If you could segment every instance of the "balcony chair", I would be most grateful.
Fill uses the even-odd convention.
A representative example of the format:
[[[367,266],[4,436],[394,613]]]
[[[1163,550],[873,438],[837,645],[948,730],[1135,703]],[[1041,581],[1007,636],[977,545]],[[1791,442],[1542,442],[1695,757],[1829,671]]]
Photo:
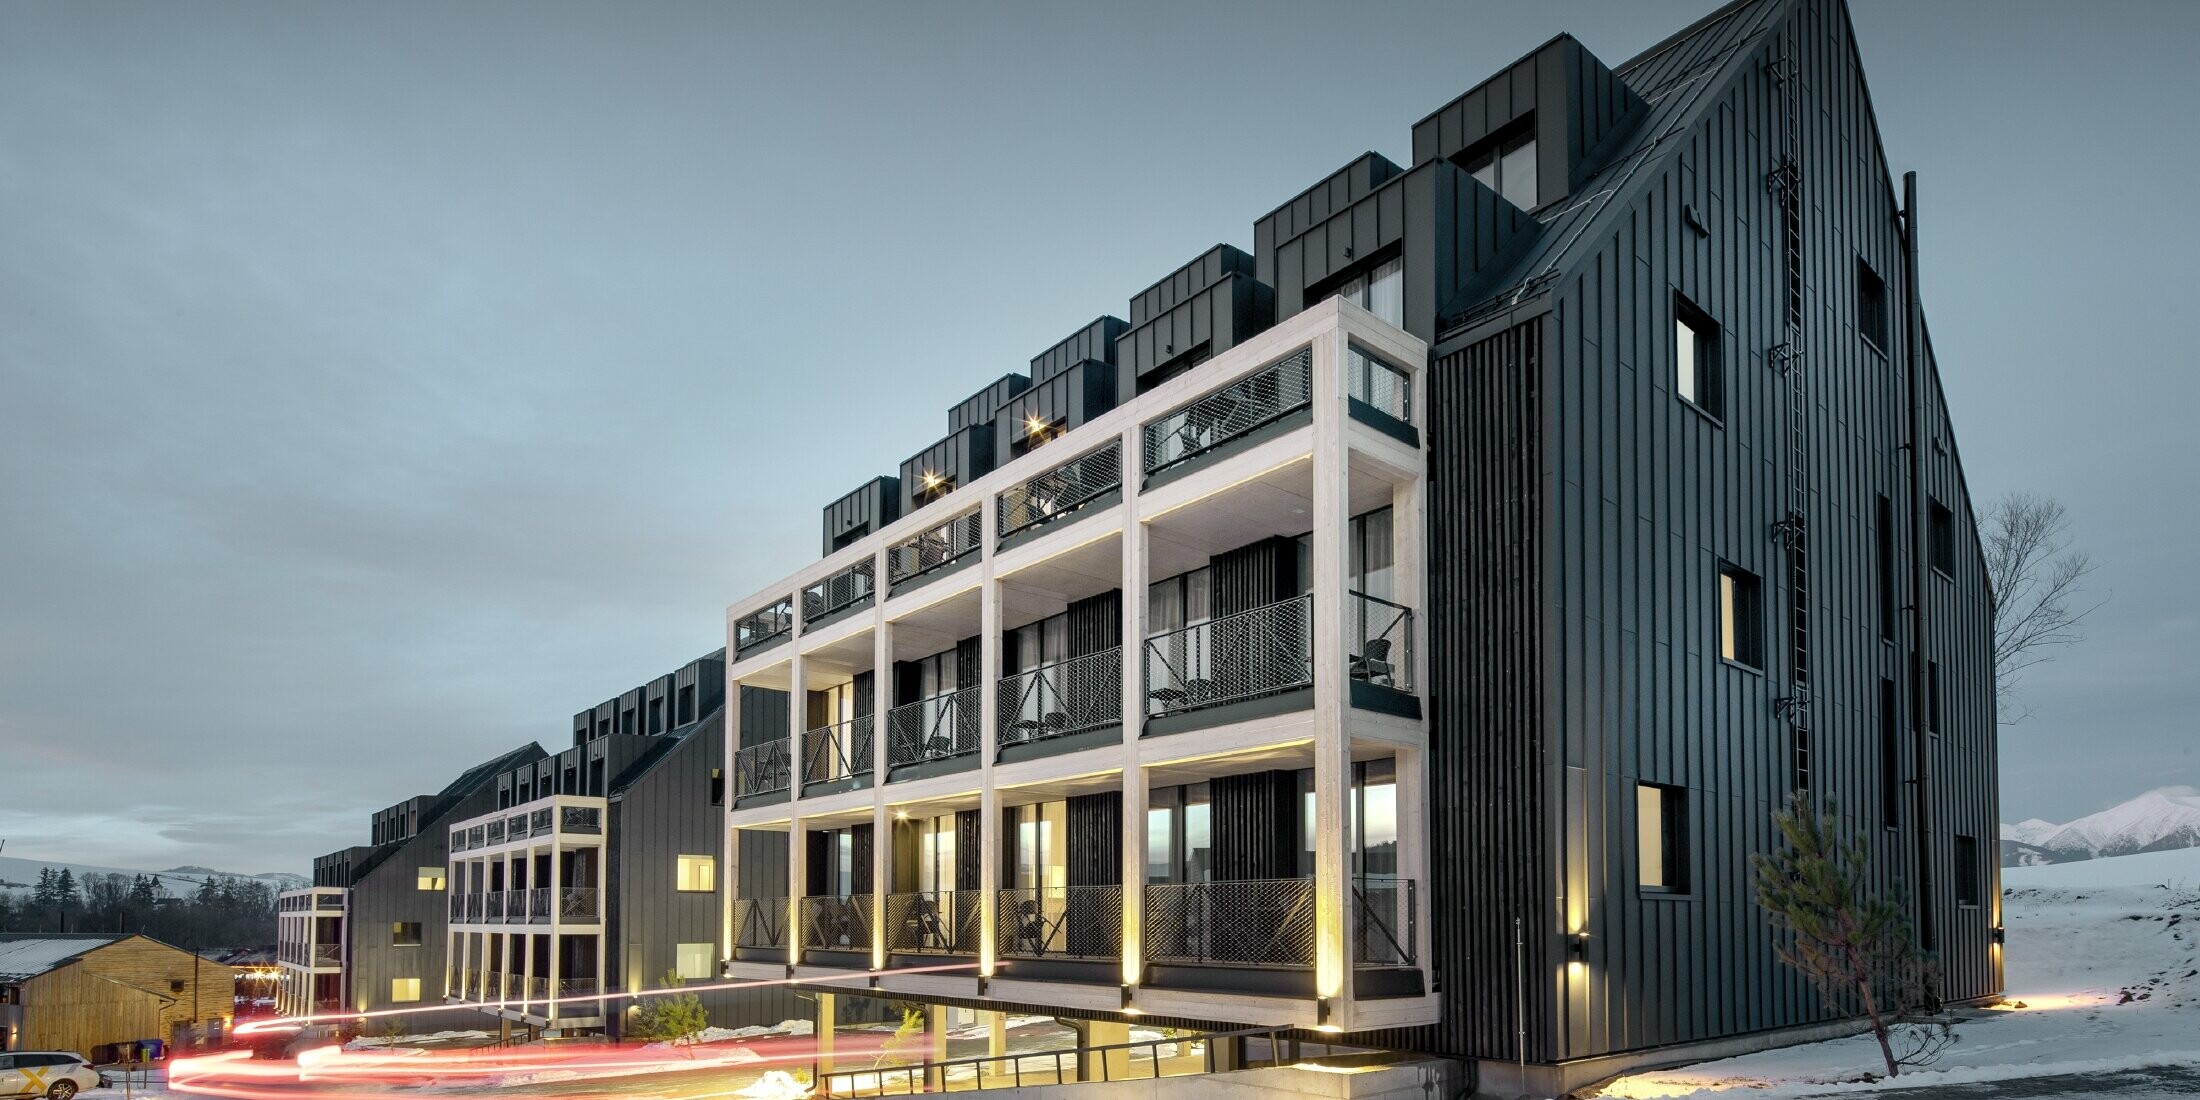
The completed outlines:
[[[1388,661],[1392,645],[1391,639],[1379,638],[1366,641],[1362,653],[1351,658],[1348,675],[1353,679],[1378,682],[1386,686],[1395,686],[1395,667]]]
[[[1014,916],[1015,930],[1011,948],[1012,954],[1026,949],[1028,944],[1028,954],[1034,956],[1044,955],[1047,936],[1046,924],[1039,902],[1035,899],[1027,899],[1017,904]]]

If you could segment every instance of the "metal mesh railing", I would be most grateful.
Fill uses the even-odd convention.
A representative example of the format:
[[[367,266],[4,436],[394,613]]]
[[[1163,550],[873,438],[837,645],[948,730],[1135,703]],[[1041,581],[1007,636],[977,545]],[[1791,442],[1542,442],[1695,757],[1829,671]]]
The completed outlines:
[[[859,952],[869,953],[872,948],[872,897],[868,894],[845,896],[810,896],[802,899],[800,910],[800,929],[802,949]]]
[[[1213,392],[1187,406],[1142,426],[1144,472],[1149,475],[1196,457],[1279,418],[1311,404],[1311,349],[1302,349],[1285,359]]]
[[[484,825],[476,824],[468,828],[467,832],[468,848],[479,848],[485,846],[486,840],[486,830]]]
[[[485,896],[484,919],[490,922],[499,922],[504,919],[505,901],[505,892],[500,890],[491,890]]]
[[[1101,448],[1072,459],[1002,492],[997,503],[997,524],[1000,538],[1039,526],[1072,513],[1122,485],[1121,443],[1118,439]]]
[[[501,818],[487,823],[485,842],[490,845],[499,844],[505,840],[507,823],[505,819]]]
[[[1148,716],[1156,717],[1263,696],[1312,684],[1312,602],[1309,594],[1155,635],[1146,639],[1143,674]]]
[[[1379,358],[1365,352],[1355,345],[1348,345],[1344,366],[1348,396],[1402,422],[1411,423],[1413,411],[1410,374]]]
[[[875,719],[872,715],[859,715],[845,721],[807,731],[803,743],[804,783],[818,783],[871,773],[873,766],[873,750]]]
[[[976,752],[979,747],[980,697],[977,687],[969,687],[894,708],[888,715],[888,765],[893,767],[954,758]]]
[[[1122,887],[1113,885],[1001,889],[998,894],[996,918],[997,950],[1001,956],[1031,958],[1061,957],[1082,958],[1120,958],[1122,950]]]
[[[560,812],[559,830],[570,833],[597,834],[602,832],[602,808],[595,806],[563,806],[558,808]]]
[[[978,953],[982,937],[982,917],[979,890],[947,890],[889,894],[884,901],[888,951],[910,953]]]
[[[1404,606],[1356,591],[1347,593],[1347,632],[1346,643],[1347,673],[1350,678],[1408,691],[1412,690],[1413,648],[1413,611]]]
[[[786,930],[788,903],[786,898],[767,899],[739,899],[734,902],[734,918],[736,933],[735,946],[747,948],[783,948],[787,946]]]
[[[888,553],[888,583],[897,584],[958,561],[979,549],[981,518],[979,512],[970,512],[941,523],[889,548]]]
[[[466,919],[470,922],[478,922],[482,920],[484,908],[484,899],[481,893],[469,893],[466,897]]]
[[[1000,679],[997,700],[998,742],[1005,745],[1038,741],[1119,723],[1121,719],[1122,649],[1115,648],[1046,665]]]
[[[735,798],[781,791],[788,789],[791,764],[787,739],[783,738],[737,749],[734,757]]]
[[[734,624],[734,646],[736,655],[791,633],[794,622],[794,607],[792,598],[788,597],[746,616]]]
[[[559,920],[564,921],[593,921],[599,917],[599,891],[593,887],[565,887],[560,889],[559,904]]]
[[[535,836],[545,835],[552,830],[553,815],[548,808],[533,810],[529,816],[529,834]]]
[[[1222,963],[1280,967],[1312,966],[1316,954],[1313,880],[1300,878],[1150,885],[1144,886],[1142,952],[1150,961],[1181,963]]]
[[[528,923],[548,923],[551,915],[551,890],[545,886],[528,889],[528,910],[527,919]]]
[[[1353,961],[1357,967],[1400,967],[1417,965],[1417,928],[1416,881],[1409,878],[1370,875],[1352,880],[1353,936]]]
[[[867,558],[803,589],[802,597],[802,615],[806,623],[867,601],[874,595],[874,563]]]

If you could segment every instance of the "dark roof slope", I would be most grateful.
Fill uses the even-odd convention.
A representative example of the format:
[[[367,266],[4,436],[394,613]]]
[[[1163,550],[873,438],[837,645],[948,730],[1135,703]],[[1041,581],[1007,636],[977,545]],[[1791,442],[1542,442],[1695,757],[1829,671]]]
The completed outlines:
[[[536,743],[529,743],[467,769],[437,794],[429,809],[422,814],[413,837],[379,846],[373,853],[358,862],[352,873],[355,882],[377,867],[412,839],[426,833],[434,826],[444,821],[464,799],[499,773],[547,755]]]
[[[616,799],[645,777],[674,753],[696,732],[722,726],[724,718],[723,704],[713,708],[696,721],[673,729],[657,738],[660,743],[636,759],[611,780],[607,792],[609,797]]]

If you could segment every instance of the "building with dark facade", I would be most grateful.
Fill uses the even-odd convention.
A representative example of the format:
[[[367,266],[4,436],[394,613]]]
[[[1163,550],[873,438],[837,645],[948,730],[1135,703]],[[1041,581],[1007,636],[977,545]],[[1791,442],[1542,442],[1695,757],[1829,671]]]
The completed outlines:
[[[1361,156],[1252,220],[1249,250],[1218,244],[949,409],[945,437],[825,508],[822,558],[728,608],[729,972],[808,984],[824,1005],[855,984],[960,1010],[1084,1019],[1099,1042],[1135,1018],[1194,1026],[1278,1025],[1483,1062],[1488,1080],[1525,1061],[1534,1089],[1567,1088],[1640,1063],[1792,1040],[1843,1026],[1775,955],[1776,935],[1752,903],[1748,855],[1775,846],[1772,814],[1799,791],[1869,832],[1878,887],[1906,899],[1950,1003],[2000,991],[1990,589],[1917,289],[1920,208],[1886,163],[1846,10],[1838,0],[1740,0],[1616,67],[1562,35],[1398,132],[1406,157]]]

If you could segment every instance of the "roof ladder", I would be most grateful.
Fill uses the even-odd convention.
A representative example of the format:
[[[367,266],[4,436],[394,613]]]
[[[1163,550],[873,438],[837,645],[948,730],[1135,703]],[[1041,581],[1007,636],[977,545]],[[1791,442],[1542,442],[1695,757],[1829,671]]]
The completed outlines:
[[[1804,289],[1802,205],[1800,77],[1794,27],[1782,31],[1780,53],[1764,66],[1774,84],[1781,132],[1780,162],[1766,177],[1767,189],[1778,203],[1784,276],[1783,341],[1768,351],[1767,360],[1784,378],[1787,421],[1785,448],[1786,516],[1773,525],[1771,536],[1785,547],[1788,571],[1788,628],[1789,651],[1787,693],[1777,701],[1777,711],[1790,730],[1791,788],[1800,793],[1812,789],[1810,595],[1808,517],[1812,494],[1810,471],[1809,404],[1803,358]]]

